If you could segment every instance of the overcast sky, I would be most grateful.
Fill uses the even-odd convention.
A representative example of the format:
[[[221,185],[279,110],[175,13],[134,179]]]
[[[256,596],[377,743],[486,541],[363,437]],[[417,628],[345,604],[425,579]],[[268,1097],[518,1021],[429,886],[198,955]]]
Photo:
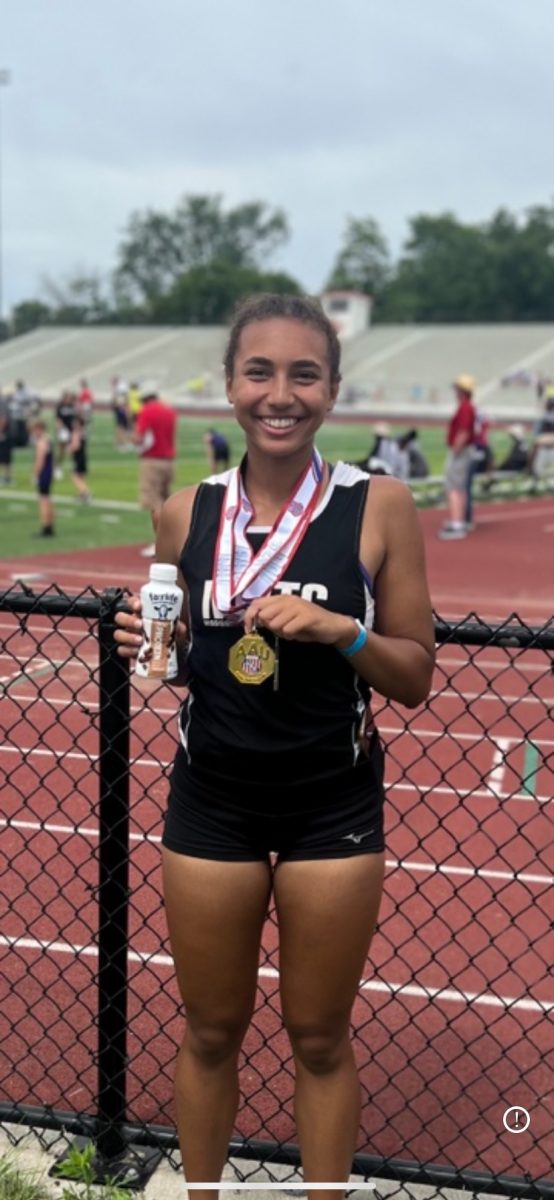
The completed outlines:
[[[321,289],[339,246],[348,215],[376,217],[396,256],[406,235],[409,215],[451,210],[465,220],[486,220],[501,205],[517,212],[553,199],[554,0],[243,0],[1,0],[0,66],[11,70],[11,85],[1,88],[4,311],[24,298],[39,295],[41,275],[67,277],[75,268],[108,272],[115,266],[117,246],[131,210],[153,207],[169,211],[183,193],[222,193],[227,205],[257,198],[286,209],[292,232],[291,240],[267,266],[289,270],[310,292]]]

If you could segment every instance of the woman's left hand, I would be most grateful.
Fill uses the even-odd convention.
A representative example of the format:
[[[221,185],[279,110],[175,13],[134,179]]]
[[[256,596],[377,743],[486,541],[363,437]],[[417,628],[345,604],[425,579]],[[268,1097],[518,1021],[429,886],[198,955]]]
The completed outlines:
[[[244,615],[245,633],[251,633],[254,627],[262,626],[268,629],[275,635],[286,640],[296,640],[306,642],[317,642],[333,645],[340,649],[350,645],[357,636],[358,628],[354,618],[329,611],[316,604],[291,595],[272,595],[251,602]]]

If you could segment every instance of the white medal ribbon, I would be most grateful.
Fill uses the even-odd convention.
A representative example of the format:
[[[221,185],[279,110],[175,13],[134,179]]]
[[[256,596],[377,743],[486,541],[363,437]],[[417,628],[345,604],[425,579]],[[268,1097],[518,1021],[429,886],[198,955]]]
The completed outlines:
[[[269,593],[284,573],[306,531],[317,502],[323,471],[323,461],[318,451],[314,448],[311,460],[294,492],[290,496],[258,552],[254,554],[245,534],[253,515],[253,508],[245,493],[240,467],[231,472],[223,503],[218,537],[215,550],[213,575],[215,604],[222,613],[241,612],[252,600]]]

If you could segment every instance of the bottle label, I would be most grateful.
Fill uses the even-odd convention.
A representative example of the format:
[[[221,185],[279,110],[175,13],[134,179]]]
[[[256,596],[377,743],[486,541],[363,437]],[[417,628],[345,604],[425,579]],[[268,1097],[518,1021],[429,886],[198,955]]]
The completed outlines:
[[[154,618],[143,618],[143,642],[137,658],[136,669],[137,673],[147,678],[156,679],[165,679],[174,677],[178,672],[175,635],[176,631],[176,619]],[[152,598],[153,607],[157,611],[160,597]],[[175,597],[171,596],[171,605],[167,605],[166,611],[173,609]]]
[[[170,591],[163,593],[158,591],[148,593],[148,600],[157,618],[163,621],[168,619],[169,615],[179,602],[175,591]]]

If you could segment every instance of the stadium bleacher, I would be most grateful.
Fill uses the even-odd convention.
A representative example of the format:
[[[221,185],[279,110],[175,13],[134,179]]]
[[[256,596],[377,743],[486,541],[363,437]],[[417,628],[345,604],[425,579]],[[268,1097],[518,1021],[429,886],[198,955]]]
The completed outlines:
[[[508,325],[376,326],[344,344],[341,407],[393,416],[443,418],[452,408],[451,380],[462,371],[472,373],[478,382],[477,401],[484,405],[492,419],[535,421],[540,408],[534,381],[538,374],[554,379],[554,325]],[[7,388],[20,377],[46,400],[55,400],[63,389],[75,387],[80,377],[86,377],[99,401],[108,401],[112,376],[119,375],[129,381],[155,380],[164,395],[178,405],[223,401],[222,357],[226,339],[225,327],[151,326],[147,327],[46,327],[4,343],[0,348],[0,384]]]

